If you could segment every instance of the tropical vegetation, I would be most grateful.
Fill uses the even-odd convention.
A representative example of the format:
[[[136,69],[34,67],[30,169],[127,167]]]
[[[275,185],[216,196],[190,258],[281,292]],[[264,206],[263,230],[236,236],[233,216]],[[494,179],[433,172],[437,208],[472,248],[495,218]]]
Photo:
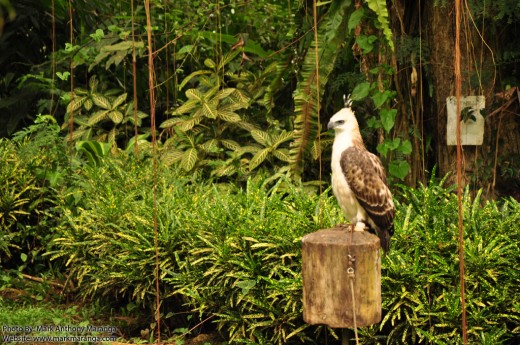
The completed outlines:
[[[519,271],[520,195],[518,116],[518,46],[514,29],[519,19],[516,1],[503,0],[493,3],[471,0],[463,9],[463,93],[486,97],[486,131],[483,146],[464,146],[464,156],[456,162],[455,147],[446,146],[444,101],[453,91],[454,32],[440,23],[453,19],[453,5],[447,1],[417,2],[369,0],[305,1],[262,0],[258,1],[64,1],[0,0],[0,289],[0,321],[4,324],[34,324],[36,315],[47,324],[115,325],[120,342],[153,342],[160,338],[174,344],[339,344],[341,331],[305,323],[302,318],[301,240],[304,235],[345,221],[329,188],[331,134],[325,130],[329,117],[342,107],[349,93],[368,148],[382,158],[396,202],[396,229],[391,251],[382,258],[383,318],[379,324],[359,329],[360,344],[462,344],[463,328],[472,344],[517,344],[520,338],[520,276]],[[462,209],[466,324],[461,323],[458,209]],[[456,165],[464,166],[460,204],[457,196]],[[479,115],[470,108],[461,113],[464,124]]]

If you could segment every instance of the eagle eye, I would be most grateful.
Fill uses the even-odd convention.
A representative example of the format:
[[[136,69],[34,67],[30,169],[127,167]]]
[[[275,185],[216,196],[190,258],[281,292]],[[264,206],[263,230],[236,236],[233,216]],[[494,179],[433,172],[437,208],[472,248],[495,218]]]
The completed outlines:
[[[340,125],[344,124],[346,122],[343,120],[338,120],[336,123]]]

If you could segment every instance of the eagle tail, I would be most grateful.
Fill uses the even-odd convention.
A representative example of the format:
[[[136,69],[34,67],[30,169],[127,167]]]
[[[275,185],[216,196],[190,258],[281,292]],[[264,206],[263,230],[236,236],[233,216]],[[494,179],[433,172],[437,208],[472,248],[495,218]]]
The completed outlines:
[[[384,230],[374,229],[370,226],[369,225],[368,230],[369,232],[378,236],[380,240],[380,245],[383,250],[385,254],[389,251],[391,243],[391,232]]]

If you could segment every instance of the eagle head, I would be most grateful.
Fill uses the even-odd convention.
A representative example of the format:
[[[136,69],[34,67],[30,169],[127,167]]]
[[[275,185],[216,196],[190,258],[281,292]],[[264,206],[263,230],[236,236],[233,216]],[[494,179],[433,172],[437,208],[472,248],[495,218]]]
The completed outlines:
[[[359,126],[354,113],[350,106],[342,109],[332,116],[328,124],[328,129],[334,129],[336,135],[346,130],[351,131],[355,130],[359,130]]]
[[[359,126],[354,113],[350,106],[349,106],[342,109],[332,116],[328,124],[328,130],[333,129],[335,133],[335,140],[334,145],[337,146],[337,149],[343,151],[346,147],[354,145],[364,147],[363,141],[360,133]]]

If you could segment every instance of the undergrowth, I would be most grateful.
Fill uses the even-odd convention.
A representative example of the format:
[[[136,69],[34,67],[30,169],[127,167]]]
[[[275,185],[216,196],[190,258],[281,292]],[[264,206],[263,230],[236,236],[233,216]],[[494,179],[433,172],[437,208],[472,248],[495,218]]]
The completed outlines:
[[[203,319],[205,330],[212,324],[230,344],[316,344],[338,342],[337,333],[322,326],[311,326],[303,323],[302,315],[301,238],[306,234],[344,221],[329,189],[320,195],[282,180],[275,185],[261,178],[250,178],[246,185],[220,184],[200,181],[182,172],[159,166],[155,175],[151,160],[133,158],[122,155],[118,158],[100,158],[96,164],[75,163],[71,176],[41,183],[41,176],[33,172],[31,185],[56,194],[44,227],[35,227],[34,238],[47,238],[47,242],[33,242],[36,256],[49,267],[59,267],[74,286],[74,291],[87,301],[103,301],[124,311],[137,313],[148,326],[154,324],[155,294],[154,204],[153,185],[155,180],[162,319],[164,330],[193,329]],[[360,343],[366,344],[461,344],[461,305],[459,295],[457,201],[452,189],[445,187],[443,181],[432,180],[414,190],[406,187],[396,190],[396,229],[390,252],[382,259],[382,284],[383,318],[381,323],[360,330]],[[478,193],[472,198],[467,190],[463,199],[465,232],[466,298],[469,338],[471,343],[488,344],[517,344],[520,338],[520,274],[517,268],[519,263],[520,207],[516,200],[483,201]],[[22,227],[5,219],[0,245],[4,258],[21,246],[12,240]],[[36,214],[20,194],[22,212],[14,214],[21,219]],[[8,141],[1,141],[2,157],[15,157],[17,150]],[[14,175],[4,173],[1,187],[7,188]],[[21,164],[0,167],[4,172],[17,167],[36,171]],[[48,164],[50,170],[66,172]]]

